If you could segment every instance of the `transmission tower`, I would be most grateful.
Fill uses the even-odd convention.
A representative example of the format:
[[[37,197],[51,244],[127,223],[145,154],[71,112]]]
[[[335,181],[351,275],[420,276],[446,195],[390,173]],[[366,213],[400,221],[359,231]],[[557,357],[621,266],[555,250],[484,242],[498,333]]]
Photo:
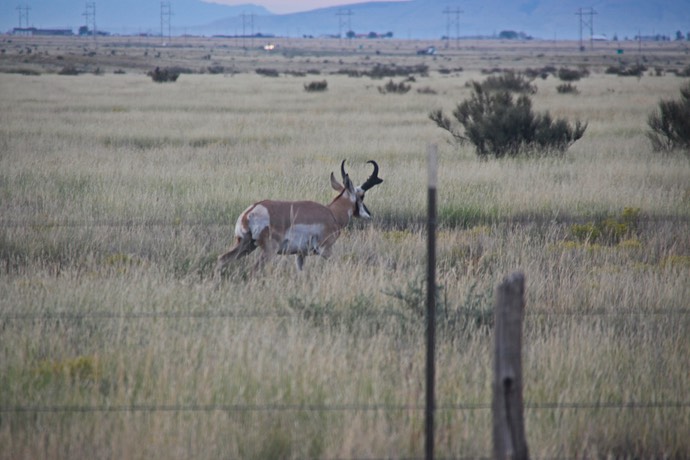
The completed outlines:
[[[339,32],[339,37],[342,42],[342,29],[346,24],[348,32],[352,32],[351,21],[351,16],[354,14],[351,9],[345,9],[347,10],[340,9],[335,15],[338,16]]]
[[[456,46],[459,50],[459,29],[460,21],[459,19],[460,15],[463,11],[458,8],[452,9],[448,6],[443,12],[446,16],[446,38],[445,49],[449,48],[450,36],[450,30],[452,25],[455,24]]]
[[[598,13],[594,9],[590,7],[591,8],[579,8],[578,12],[574,13],[579,17],[579,27],[580,47],[580,51],[584,51],[585,48],[583,44],[583,29],[588,27],[590,35],[590,49],[593,49],[593,39],[594,35],[593,20],[594,15]]]
[[[245,40],[247,36],[247,28],[251,29],[250,30],[251,44],[252,49],[254,46],[254,13],[247,14],[243,13],[241,14],[242,21],[242,45],[246,50]]]
[[[21,30],[23,22],[25,24],[24,27],[28,28],[29,26],[29,11],[31,8],[27,5],[20,5],[16,8],[19,14],[19,26],[18,26]]]
[[[171,23],[172,9],[170,1],[161,1],[160,6],[160,12],[161,34],[161,39],[167,36],[168,42],[171,38]]]
[[[87,2],[85,6],[85,10],[83,14],[85,18],[85,25],[87,29],[95,40],[97,36],[96,21],[96,2]]]

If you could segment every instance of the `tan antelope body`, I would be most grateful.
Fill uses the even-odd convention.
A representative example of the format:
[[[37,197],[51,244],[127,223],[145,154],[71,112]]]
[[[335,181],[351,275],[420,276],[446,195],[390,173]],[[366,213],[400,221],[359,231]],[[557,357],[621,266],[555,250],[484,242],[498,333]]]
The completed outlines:
[[[337,181],[331,172],[331,186],[339,193],[328,206],[311,201],[283,201],[265,200],[252,204],[239,217],[235,226],[236,245],[227,252],[218,257],[216,272],[218,276],[228,263],[252,253],[257,247],[262,249],[262,255],[257,265],[262,264],[276,254],[287,255],[296,255],[296,263],[298,270],[302,269],[305,255],[317,255],[327,258],[331,255],[333,245],[338,238],[341,230],[347,225],[352,217],[371,218],[370,214],[363,202],[365,192],[384,181],[378,177],[378,165],[373,160],[374,172],[361,186],[355,187],[345,172],[343,159],[341,165],[342,185]]]

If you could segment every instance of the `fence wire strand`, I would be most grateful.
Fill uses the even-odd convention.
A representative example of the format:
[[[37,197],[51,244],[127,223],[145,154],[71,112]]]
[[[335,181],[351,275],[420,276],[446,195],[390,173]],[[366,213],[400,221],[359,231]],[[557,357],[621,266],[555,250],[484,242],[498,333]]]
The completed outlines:
[[[336,404],[332,405],[290,404],[185,404],[133,404],[131,405],[20,405],[0,406],[0,413],[20,413],[63,412],[78,413],[101,412],[113,413],[120,412],[233,412],[238,413],[261,412],[370,412],[423,411],[426,407],[422,404],[415,405],[377,404]],[[690,401],[669,401],[651,402],[591,402],[577,403],[557,402],[535,403],[526,402],[524,406],[525,410],[554,410],[645,409],[679,409],[690,408]],[[435,411],[453,411],[458,412],[491,410],[491,403],[479,403],[475,404],[459,404],[437,405]]]
[[[75,321],[91,319],[96,320],[125,320],[148,319],[240,319],[291,318],[298,319],[314,315],[329,317],[340,317],[345,313],[338,311],[313,311],[307,310],[299,312],[285,311],[267,311],[261,312],[239,311],[206,311],[173,311],[163,312],[151,311],[129,312],[101,311],[74,312],[64,311],[33,313],[8,312],[0,313],[0,320],[5,321],[68,320]],[[525,313],[525,319],[545,317],[601,317],[632,316],[685,316],[690,315],[690,309],[682,308],[645,311],[643,310],[632,310],[610,311],[601,310],[586,312],[556,312],[536,311]],[[369,317],[399,317],[401,312],[383,311],[362,315]],[[461,315],[474,316],[475,312],[460,312],[455,313]]]

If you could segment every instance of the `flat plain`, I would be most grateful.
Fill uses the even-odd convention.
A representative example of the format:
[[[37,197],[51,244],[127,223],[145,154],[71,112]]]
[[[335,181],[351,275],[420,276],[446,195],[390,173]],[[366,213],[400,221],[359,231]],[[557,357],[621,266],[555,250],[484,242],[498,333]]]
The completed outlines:
[[[687,152],[655,153],[647,137],[647,120],[661,100],[678,99],[690,61],[687,43],[597,43],[581,52],[575,42],[455,41],[451,42],[280,39],[269,53],[257,39],[116,37],[92,38],[3,37],[0,43],[0,458],[422,458],[424,453],[424,318],[426,155],[429,144],[439,150],[438,223],[438,311],[436,453],[441,458],[487,458],[491,452],[492,309],[495,286],[509,273],[520,269],[527,278],[524,365],[527,441],[533,458],[690,458],[690,305],[690,159]],[[231,244],[235,219],[246,206],[263,198],[306,199],[327,203],[335,196],[328,179],[344,159],[356,184],[372,172],[366,160],[377,160],[384,183],[366,194],[372,221],[353,221],[337,242],[331,259],[307,258],[304,272],[296,273],[292,258],[278,257],[257,274],[250,270],[256,254],[231,266],[219,285],[212,279],[215,258]],[[533,109],[589,123],[584,136],[561,155],[479,160],[471,145],[457,145],[428,118],[433,109],[451,110],[470,95],[468,84],[506,70],[534,74]],[[587,70],[573,94],[558,93],[560,68]],[[156,84],[146,73],[158,67],[182,72],[176,82]],[[405,95],[384,92],[388,80],[411,86]],[[645,66],[639,76],[619,76],[607,69]],[[327,91],[306,92],[305,84],[327,81]],[[434,44],[436,55],[416,54]]]

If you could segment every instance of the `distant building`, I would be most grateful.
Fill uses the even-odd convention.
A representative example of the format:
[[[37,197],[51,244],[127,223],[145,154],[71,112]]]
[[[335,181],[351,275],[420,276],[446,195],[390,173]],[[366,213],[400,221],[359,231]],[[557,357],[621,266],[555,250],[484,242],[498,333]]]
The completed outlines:
[[[20,27],[15,27],[13,30],[13,35],[32,36],[70,36],[74,35],[72,29],[40,29],[33,27],[22,28]]]
[[[417,50],[417,54],[420,55],[435,55],[436,53],[436,48],[433,46],[429,46],[429,47],[422,49]]]

